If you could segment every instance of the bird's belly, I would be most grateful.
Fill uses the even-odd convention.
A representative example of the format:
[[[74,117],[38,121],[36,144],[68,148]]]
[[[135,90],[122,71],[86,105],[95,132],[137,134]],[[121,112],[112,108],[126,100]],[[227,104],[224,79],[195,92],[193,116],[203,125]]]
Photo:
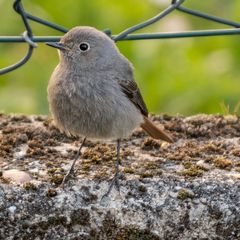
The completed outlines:
[[[124,138],[130,135],[133,130],[143,122],[143,118],[139,110],[126,98],[124,94],[118,94],[117,98],[115,95],[110,93],[106,94],[98,95],[96,93],[91,96],[80,98],[77,95],[77,99],[69,98],[61,96],[58,97],[58,107],[51,108],[54,119],[57,127],[68,135],[81,136],[86,136],[91,139],[113,139]],[[59,104],[59,99],[62,98],[61,104]],[[55,103],[49,104],[54,106]]]

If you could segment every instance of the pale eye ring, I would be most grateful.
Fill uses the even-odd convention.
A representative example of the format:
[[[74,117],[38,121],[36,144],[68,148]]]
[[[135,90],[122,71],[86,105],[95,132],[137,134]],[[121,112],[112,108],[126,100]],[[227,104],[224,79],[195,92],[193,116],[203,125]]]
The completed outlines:
[[[85,52],[89,50],[90,48],[90,44],[86,42],[83,42],[79,44],[79,47],[80,51]]]

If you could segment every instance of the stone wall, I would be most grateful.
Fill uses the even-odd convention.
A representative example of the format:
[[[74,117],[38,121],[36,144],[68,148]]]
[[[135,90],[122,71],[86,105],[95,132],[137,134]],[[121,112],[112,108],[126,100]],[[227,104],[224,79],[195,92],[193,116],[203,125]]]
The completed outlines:
[[[152,116],[153,120],[164,125],[166,130],[174,137],[176,143],[170,144],[150,139],[141,129],[137,129],[130,138],[122,141],[121,157],[122,159],[121,170],[120,193],[115,188],[111,193],[109,201],[104,202],[100,199],[107,190],[109,182],[114,173],[115,159],[115,142],[103,143],[87,141],[81,158],[76,167],[76,177],[67,183],[63,189],[60,185],[63,177],[66,173],[81,141],[76,138],[69,138],[59,132],[45,116],[13,116],[0,114],[0,239],[85,239],[129,239],[133,240],[178,239],[182,240],[197,239],[240,239],[240,148],[239,144],[240,128],[240,119],[235,116],[218,116],[200,115],[189,117]]]

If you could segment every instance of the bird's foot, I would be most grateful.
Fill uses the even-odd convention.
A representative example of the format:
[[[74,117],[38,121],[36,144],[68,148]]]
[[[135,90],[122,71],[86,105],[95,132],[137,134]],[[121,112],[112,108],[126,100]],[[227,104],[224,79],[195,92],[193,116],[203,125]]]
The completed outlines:
[[[60,186],[60,187],[64,188],[65,184],[71,179],[75,179],[76,177],[76,175],[74,169],[70,168],[70,169],[64,177]]]
[[[102,196],[100,203],[101,205],[105,205],[110,201],[110,197],[109,196],[114,186],[119,193],[120,195],[120,187],[119,180],[120,174],[118,171],[111,180],[111,181],[108,188],[107,192]]]

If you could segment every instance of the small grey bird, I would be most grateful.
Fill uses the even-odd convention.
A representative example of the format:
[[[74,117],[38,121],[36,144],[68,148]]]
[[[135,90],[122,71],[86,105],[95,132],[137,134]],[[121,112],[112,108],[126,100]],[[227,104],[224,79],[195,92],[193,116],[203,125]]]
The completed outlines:
[[[132,64],[120,53],[113,40],[103,32],[91,27],[75,27],[63,36],[60,42],[49,42],[48,45],[59,49],[60,62],[55,69],[48,84],[48,97],[50,108],[55,124],[60,130],[68,135],[79,136],[85,137],[83,141],[68,173],[63,180],[63,184],[73,171],[75,164],[81,153],[81,149],[86,139],[100,139],[117,140],[117,156],[116,173],[105,196],[109,194],[114,184],[119,188],[118,182],[120,153],[120,139],[128,137],[136,127],[141,126],[151,137],[164,140],[168,142],[173,142],[172,138],[152,123],[148,117],[148,111],[137,85],[134,80]]]

